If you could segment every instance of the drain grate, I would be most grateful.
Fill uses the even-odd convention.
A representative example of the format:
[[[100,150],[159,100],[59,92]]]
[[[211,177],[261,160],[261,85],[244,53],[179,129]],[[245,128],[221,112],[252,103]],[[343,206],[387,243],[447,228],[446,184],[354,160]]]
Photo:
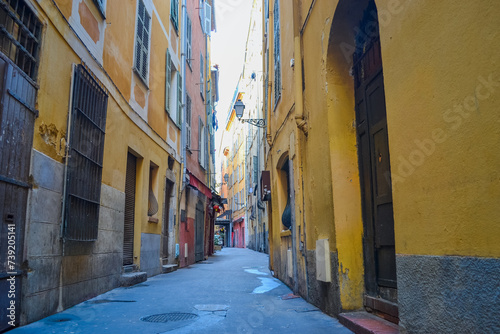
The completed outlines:
[[[173,322],[190,320],[194,320],[198,318],[199,316],[195,314],[191,313],[180,313],[174,312],[176,313],[168,313],[152,315],[141,318],[141,320],[146,322],[161,323]]]

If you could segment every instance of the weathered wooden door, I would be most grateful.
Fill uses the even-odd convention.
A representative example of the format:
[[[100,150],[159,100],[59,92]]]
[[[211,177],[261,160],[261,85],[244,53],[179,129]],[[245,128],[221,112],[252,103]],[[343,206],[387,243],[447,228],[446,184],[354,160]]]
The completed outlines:
[[[195,221],[195,261],[202,261],[204,258],[204,207],[202,202],[199,200],[196,206]]]
[[[169,246],[168,241],[170,224],[169,226],[170,208],[170,202],[172,194],[173,182],[167,179],[166,181],[165,194],[165,206],[164,215],[165,217],[162,230],[162,258],[168,258]]]
[[[127,161],[125,187],[125,198],[124,221],[123,257],[123,265],[133,265],[134,237],[135,208],[136,180],[136,174],[137,158],[129,152],[127,155]]]
[[[379,297],[392,302],[397,302],[397,292],[393,210],[387,123],[383,72],[379,34],[369,39],[365,39],[363,44],[358,46],[358,51],[354,56],[354,64],[356,115],[360,176],[362,196],[364,235],[365,284],[368,296]],[[370,10],[366,22],[369,24],[373,23],[373,18]]]
[[[29,182],[30,160],[33,140],[34,122],[37,115],[35,104],[37,89],[35,83],[0,53],[0,213],[0,256],[2,265],[0,269],[0,332],[14,324],[18,325],[20,313],[21,281],[21,264],[23,260],[23,245],[25,229],[28,192],[30,187]]]

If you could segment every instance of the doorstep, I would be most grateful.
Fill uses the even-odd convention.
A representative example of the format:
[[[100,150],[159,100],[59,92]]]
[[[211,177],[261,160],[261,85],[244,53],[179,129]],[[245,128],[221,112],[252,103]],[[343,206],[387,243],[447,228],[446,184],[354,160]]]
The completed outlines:
[[[167,264],[162,266],[162,272],[163,274],[172,272],[176,270],[177,270],[178,265],[176,264]]]
[[[121,275],[120,280],[120,286],[124,287],[128,287],[136,284],[141,283],[147,280],[147,273],[145,272],[133,272],[129,273],[125,273]]]
[[[399,333],[399,327],[396,325],[388,321],[367,312],[352,312],[348,313],[342,313],[338,315],[339,322],[350,330],[357,334],[395,334]]]

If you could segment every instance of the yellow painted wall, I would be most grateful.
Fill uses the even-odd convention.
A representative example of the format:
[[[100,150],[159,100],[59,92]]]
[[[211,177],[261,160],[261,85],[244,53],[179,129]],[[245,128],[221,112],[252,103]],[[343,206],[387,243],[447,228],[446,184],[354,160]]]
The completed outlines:
[[[381,33],[392,171],[396,237],[396,252],[400,254],[452,255],[488,257],[500,257],[500,207],[497,202],[500,197],[500,185],[498,144],[500,140],[500,134],[498,106],[500,102],[500,37],[499,30],[500,2],[493,0],[481,0],[459,3],[450,0],[417,2],[401,1],[402,6],[393,11],[387,24],[381,24]],[[388,1],[376,1],[379,6],[388,7]]]
[[[105,86],[109,90],[102,176],[102,182],[124,193],[127,154],[129,150],[138,156],[137,176],[135,245],[134,250],[135,264],[139,265],[141,233],[149,233],[160,234],[163,220],[165,181],[169,153],[174,153],[175,148],[170,148],[161,138],[165,139],[168,122],[164,108],[165,53],[167,45],[166,39],[156,18],[153,18],[151,51],[150,81],[152,93],[149,98],[151,119],[149,123],[155,132],[161,134],[160,139],[134,112],[127,103],[129,99],[134,45],[133,41],[136,1],[130,1],[117,3],[108,1],[107,15],[106,19],[112,24],[107,25],[104,51],[104,67],[113,82],[102,72],[100,66],[95,63],[70,29],[65,21],[49,2],[42,2],[41,8],[47,17],[42,42],[39,76],[38,81],[40,85],[37,101],[40,116],[36,119],[33,148],[62,163],[65,163],[64,155],[70,97],[70,89],[73,64],[80,64],[83,59],[96,76],[103,79]],[[159,218],[159,223],[148,222],[147,210],[148,206],[149,170],[151,161],[159,167],[155,189],[159,206],[159,212],[153,217]],[[181,166],[177,162],[172,169],[177,177],[176,184],[180,185]],[[178,194],[178,187],[173,190],[173,195]],[[122,19],[129,16],[131,22]],[[69,5],[61,0],[60,5]],[[169,15],[164,21],[169,23]]]
[[[108,9],[106,13],[106,21],[110,24],[106,27],[104,53],[103,54],[103,64],[107,72],[126,100],[129,101],[131,94],[131,78],[130,71],[133,67],[134,39],[135,32],[136,4],[136,0],[123,0],[118,4],[115,5],[111,0],[108,4]],[[122,18],[135,18],[129,21]],[[130,38],[122,38],[125,36],[130,36]]]

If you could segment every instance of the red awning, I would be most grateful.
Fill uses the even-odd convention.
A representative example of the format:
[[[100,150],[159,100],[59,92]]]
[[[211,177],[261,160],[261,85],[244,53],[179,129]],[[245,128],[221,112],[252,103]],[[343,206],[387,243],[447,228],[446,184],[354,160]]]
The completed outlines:
[[[188,171],[190,177],[189,180],[190,185],[191,185],[196,188],[203,193],[206,197],[210,199],[212,198],[212,194],[210,190],[203,182],[196,178],[193,174]]]

